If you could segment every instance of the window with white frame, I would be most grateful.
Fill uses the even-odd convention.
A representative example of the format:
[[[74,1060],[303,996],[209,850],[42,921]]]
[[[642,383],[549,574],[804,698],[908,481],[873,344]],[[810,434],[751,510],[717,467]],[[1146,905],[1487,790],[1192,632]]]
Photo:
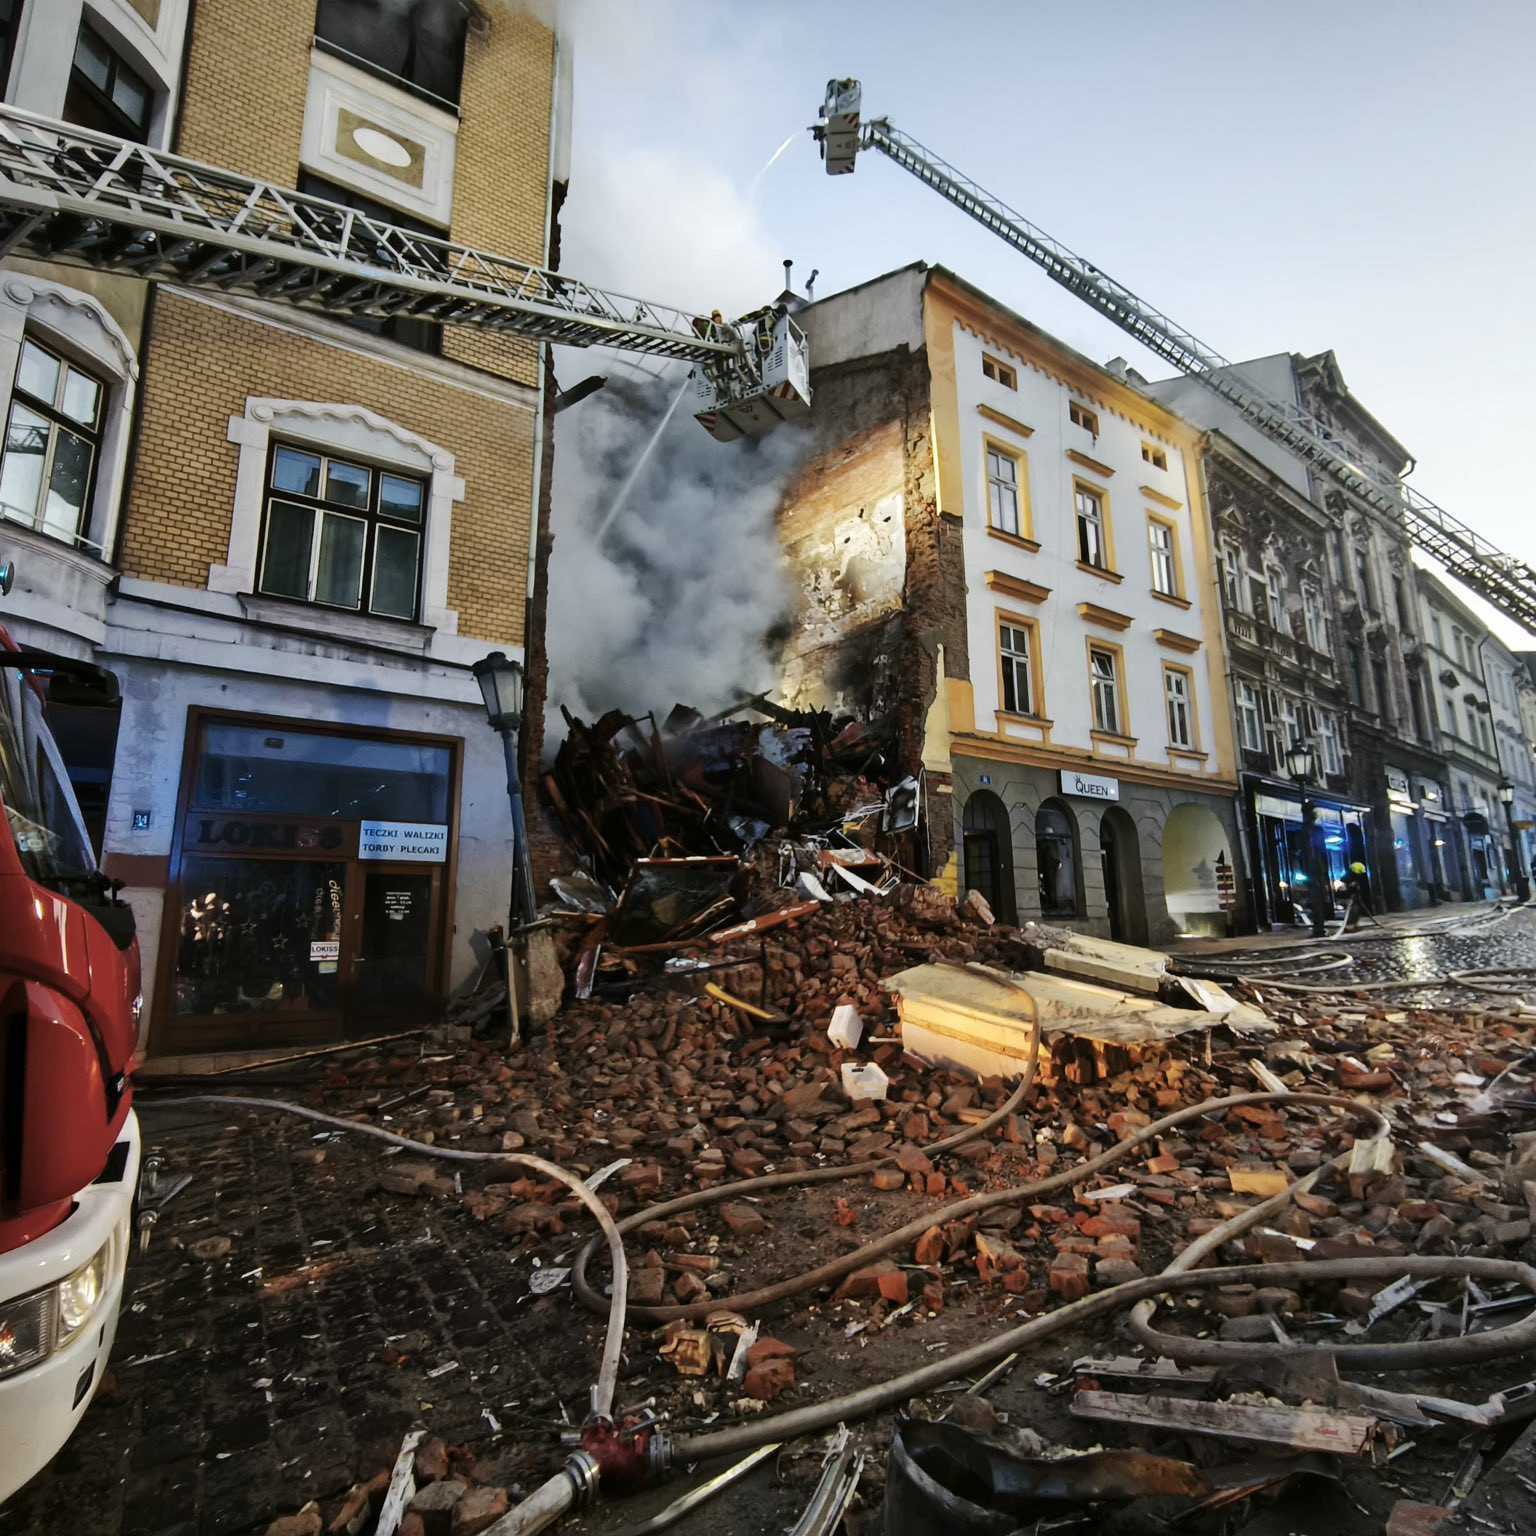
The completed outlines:
[[[1074,496],[1078,544],[1078,558],[1082,563],[1101,569],[1109,569],[1107,529],[1103,494],[1095,489],[1077,481]]]
[[[1267,619],[1271,627],[1282,631],[1285,627],[1284,599],[1285,585],[1284,573],[1279,566],[1271,564],[1266,567]]]
[[[275,445],[270,458],[257,589],[261,593],[390,618],[413,620],[418,615],[421,541],[426,504],[426,483],[417,477],[287,445]]]
[[[1329,650],[1327,636],[1327,624],[1321,592],[1316,585],[1306,584],[1303,588],[1303,617],[1307,643],[1313,650],[1326,654]]]
[[[1093,645],[1089,650],[1091,695],[1094,727],[1101,732],[1118,735],[1123,734],[1125,723],[1122,717],[1119,668],[1120,660],[1116,651]]]
[[[1260,752],[1264,751],[1264,734],[1262,714],[1258,690],[1249,683],[1239,680],[1235,686],[1238,733],[1241,746],[1249,751]]]
[[[1194,749],[1196,745],[1194,730],[1193,707],[1189,675],[1185,670],[1165,665],[1163,674],[1169,746]]]
[[[1033,675],[1032,637],[1029,627],[1013,623],[999,622],[999,638],[1002,679],[1002,707],[1006,712],[1022,715],[1034,715],[1036,711]]]
[[[1221,564],[1225,597],[1230,607],[1239,612],[1245,612],[1247,608],[1246,596],[1242,576],[1242,562],[1238,549],[1227,543],[1221,550]]]
[[[1153,590],[1167,596],[1179,596],[1179,573],[1174,528],[1159,518],[1148,517],[1148,535],[1150,548]]]
[[[1342,775],[1345,771],[1345,766],[1338,720],[1335,715],[1319,712],[1318,718],[1323,772],[1329,775]]]
[[[85,534],[91,491],[101,440],[105,389],[102,381],[30,337],[22,342],[0,469],[0,514],[72,545]]]
[[[1287,696],[1282,696],[1279,705],[1279,719],[1282,753],[1300,740],[1303,734],[1300,707],[1296,700]]]
[[[994,446],[988,446],[986,455],[987,465],[989,518],[991,526],[1004,533],[1017,537],[1022,535],[1019,505],[1019,464],[1017,458]]]

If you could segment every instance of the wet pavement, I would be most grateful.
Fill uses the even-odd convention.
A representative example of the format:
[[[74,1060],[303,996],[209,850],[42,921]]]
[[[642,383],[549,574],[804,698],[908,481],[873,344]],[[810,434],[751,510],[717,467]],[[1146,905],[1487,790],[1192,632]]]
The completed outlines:
[[[1412,921],[1398,916],[1379,928],[1367,924],[1344,935],[1302,943],[1296,937],[1257,945],[1239,940],[1217,945],[1181,945],[1175,957],[1188,967],[1228,971],[1260,980],[1264,975],[1318,984],[1413,980],[1429,982],[1459,971],[1515,970],[1536,968],[1536,909],[1526,907],[1514,911],[1484,908],[1462,915],[1447,915],[1445,909],[1414,914]],[[1523,988],[1525,997],[1536,997],[1536,980]],[[1326,957],[1349,956],[1347,965],[1333,965]]]

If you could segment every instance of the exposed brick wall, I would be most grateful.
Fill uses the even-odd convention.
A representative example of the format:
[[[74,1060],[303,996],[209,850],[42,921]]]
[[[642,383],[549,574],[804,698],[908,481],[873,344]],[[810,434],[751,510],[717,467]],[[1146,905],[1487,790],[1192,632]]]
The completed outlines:
[[[903,772],[920,770],[927,714],[938,692],[937,646],[943,644],[947,675],[968,678],[962,530],[938,515],[927,353],[902,349],[813,372],[815,447],[786,491],[779,517],[781,538],[804,596],[782,655],[785,694],[793,702],[820,704],[894,722],[898,757]],[[850,538],[863,539],[871,513],[880,518],[895,505],[902,522],[898,564],[893,572],[881,557],[871,558],[863,570],[849,560]],[[930,776],[928,874],[944,868],[953,846],[952,798],[937,791],[941,776]]]
[[[227,441],[227,419],[244,413],[247,396],[262,396],[363,405],[454,453],[467,495],[455,508],[447,601],[460,613],[460,633],[485,640],[523,640],[532,490],[534,417],[529,413],[368,357],[309,340],[165,291],[157,304],[152,345],[143,383],[139,449],[121,547],[121,568],[128,575],[190,587],[206,587],[209,565],[226,562],[239,449]]]
[[[214,166],[228,168],[291,187],[297,177],[316,7],[315,0],[268,0],[258,5],[246,0],[196,0],[176,148],[179,153]]]
[[[529,13],[510,6],[491,8],[486,36],[470,35],[466,53],[457,159],[452,233],[456,239],[534,264],[543,263],[550,145],[549,134],[555,60],[555,34]],[[539,375],[539,349],[535,343],[452,328],[444,338],[444,355],[532,386]]]
[[[555,33],[528,12],[510,6],[492,8],[486,28],[471,29],[467,40],[457,143],[451,234],[456,239],[524,262],[542,263],[550,149],[550,121],[555,61]],[[192,158],[293,187],[298,177],[316,0],[198,0],[176,149]],[[452,327],[444,335],[444,356],[530,386],[538,383],[539,351],[537,343]]]

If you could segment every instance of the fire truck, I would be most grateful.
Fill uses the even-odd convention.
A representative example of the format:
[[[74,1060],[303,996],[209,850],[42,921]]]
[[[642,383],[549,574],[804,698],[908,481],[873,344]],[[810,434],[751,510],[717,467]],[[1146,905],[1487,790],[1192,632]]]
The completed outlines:
[[[104,1372],[117,1327],[141,1149],[129,1075],[140,1008],[139,955],[131,911],[99,869],[47,715],[49,702],[112,704],[117,693],[113,676],[92,664],[18,647],[0,626],[0,1448],[0,1502],[54,1456],[81,1418]],[[10,586],[10,570],[0,566],[0,593]]]

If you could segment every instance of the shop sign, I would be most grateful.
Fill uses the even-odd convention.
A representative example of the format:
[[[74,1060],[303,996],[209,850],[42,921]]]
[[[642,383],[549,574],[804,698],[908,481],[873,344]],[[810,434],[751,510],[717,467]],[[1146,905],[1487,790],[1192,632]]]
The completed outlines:
[[[1258,815],[1272,817],[1287,821],[1301,821],[1301,808],[1299,803],[1264,794],[1255,794],[1255,809]]]
[[[1120,798],[1118,780],[1111,777],[1088,774],[1063,769],[1058,771],[1061,792],[1068,795],[1107,801],[1116,801]]]
[[[231,817],[194,815],[188,819],[185,842],[188,848],[254,852],[334,852],[342,848],[345,840],[343,828],[333,823],[290,822],[247,820]]]
[[[402,861],[440,863],[446,861],[448,826],[441,824],[363,820],[360,827],[359,860]]]
[[[311,941],[309,948],[309,958],[313,962],[335,961],[339,959],[340,949],[340,941]]]

